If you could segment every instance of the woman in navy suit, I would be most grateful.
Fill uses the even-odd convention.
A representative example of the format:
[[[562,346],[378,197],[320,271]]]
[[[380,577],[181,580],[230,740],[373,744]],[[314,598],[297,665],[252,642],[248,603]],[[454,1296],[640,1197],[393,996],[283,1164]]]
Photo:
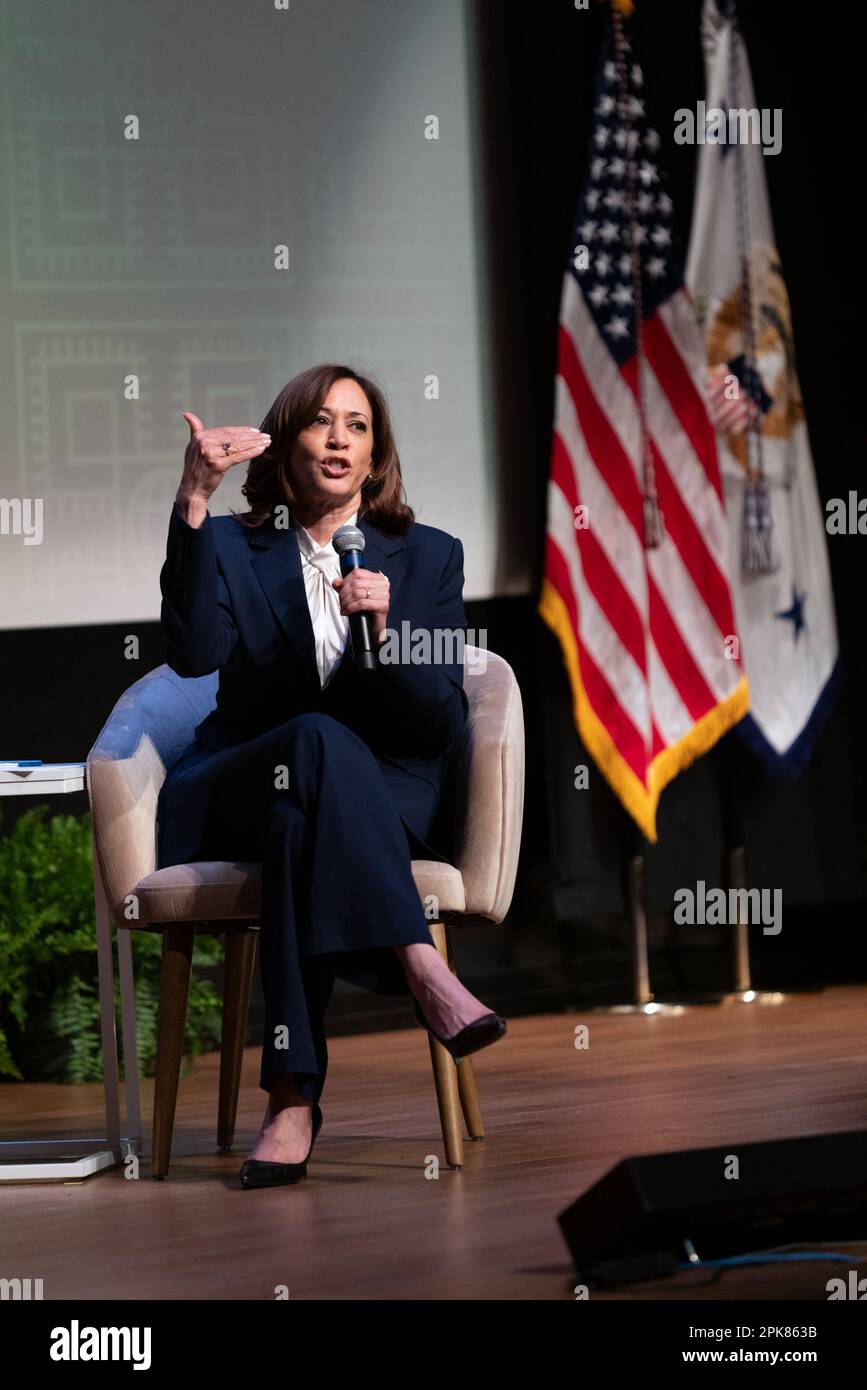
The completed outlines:
[[[160,575],[168,665],[182,677],[220,671],[217,703],[166,777],[158,808],[160,865],[223,857],[263,862],[260,966],[267,1010],[260,1085],[270,1096],[256,1145],[240,1172],[245,1188],[291,1183],[303,1177],[322,1119],[320,1099],[328,1063],[323,1017],[336,977],[387,994],[414,994],[418,1019],[458,1058],[499,1039],[507,1026],[457,981],[434,947],[411,871],[411,858],[447,859],[446,782],[449,749],[464,728],[468,707],[463,687],[463,552],[460,540],[417,521],[404,500],[400,464],[384,396],[375,383],[343,365],[327,364],[300,373],[280,391],[261,428],[208,428],[193,414],[184,414],[192,432],[169,527],[166,561]],[[228,469],[246,460],[248,513],[212,518],[207,505]],[[345,524],[355,524],[365,539],[362,565],[343,578],[330,538]],[[348,619],[367,613],[374,656],[373,671],[356,664]]]

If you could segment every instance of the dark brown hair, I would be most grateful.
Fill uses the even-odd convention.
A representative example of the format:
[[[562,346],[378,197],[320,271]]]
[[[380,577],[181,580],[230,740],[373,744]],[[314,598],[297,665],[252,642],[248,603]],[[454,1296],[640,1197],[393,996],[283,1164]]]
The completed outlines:
[[[261,526],[271,518],[278,505],[294,507],[296,499],[291,486],[289,464],[297,438],[316,418],[333,384],[342,379],[354,380],[365,393],[371,406],[373,435],[372,476],[363,485],[359,515],[388,534],[402,535],[415,520],[413,509],[406,504],[400,462],[394,438],[388,406],[383,391],[373,380],[346,365],[329,363],[306,369],[289,381],[277,396],[260,427],[272,437],[268,449],[249,462],[247,475],[242,491],[250,506],[250,512],[235,515],[242,524],[250,528]]]

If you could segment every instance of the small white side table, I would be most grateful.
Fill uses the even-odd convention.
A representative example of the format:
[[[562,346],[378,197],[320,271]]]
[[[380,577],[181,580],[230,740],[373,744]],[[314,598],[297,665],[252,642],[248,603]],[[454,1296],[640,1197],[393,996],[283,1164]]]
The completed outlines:
[[[135,1016],[131,932],[118,931],[118,943],[122,1032],[125,1066],[126,1116],[129,1135],[120,1136],[119,1074],[114,1002],[114,966],[109,913],[94,845],[92,849],[106,1125],[106,1135],[91,1138],[0,1141],[0,1182],[44,1180],[73,1181],[118,1164],[129,1154],[142,1152],[141,1122]],[[53,795],[86,790],[86,765],[82,763],[57,764],[0,762],[0,796]]]

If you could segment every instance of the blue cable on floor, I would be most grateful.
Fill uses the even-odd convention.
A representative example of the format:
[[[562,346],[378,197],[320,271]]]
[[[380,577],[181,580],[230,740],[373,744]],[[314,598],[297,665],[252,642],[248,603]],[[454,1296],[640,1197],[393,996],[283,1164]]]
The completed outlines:
[[[719,1268],[746,1265],[779,1262],[820,1261],[836,1261],[852,1263],[853,1259],[858,1263],[858,1257],[839,1253],[804,1251],[773,1255],[769,1254],[765,1255],[759,1254],[727,1257],[717,1260],[693,1261],[678,1264],[677,1268],[681,1270]]]

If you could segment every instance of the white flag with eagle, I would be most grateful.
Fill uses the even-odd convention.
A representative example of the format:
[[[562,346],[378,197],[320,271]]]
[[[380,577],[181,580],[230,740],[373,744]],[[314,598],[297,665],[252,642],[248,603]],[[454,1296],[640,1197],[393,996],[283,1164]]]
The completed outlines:
[[[771,217],[758,115],[749,117],[756,107],[748,59],[732,0],[705,0],[702,23],[707,95],[686,277],[705,335],[709,408],[716,428],[730,539],[729,569],[741,658],[750,687],[750,714],[737,726],[773,772],[796,772],[805,763],[826,716],[836,682],[838,644],[823,511],[817,489],[805,415],[796,370],[790,308]]]

